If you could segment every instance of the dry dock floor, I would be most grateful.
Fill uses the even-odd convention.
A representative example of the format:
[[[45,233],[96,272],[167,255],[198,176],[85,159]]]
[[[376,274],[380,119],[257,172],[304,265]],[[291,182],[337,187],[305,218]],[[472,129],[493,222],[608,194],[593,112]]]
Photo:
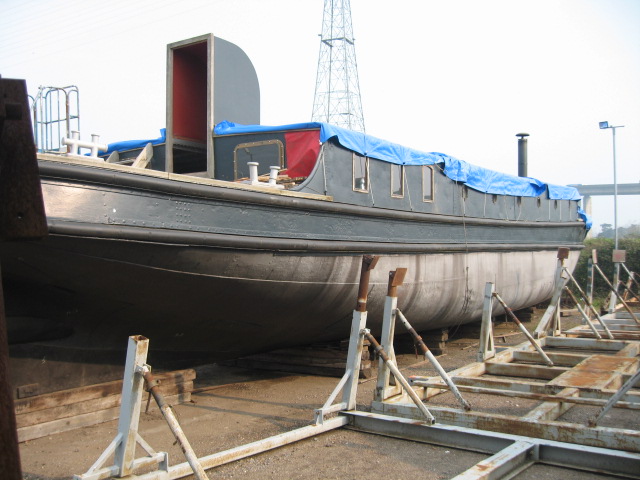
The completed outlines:
[[[321,406],[337,384],[338,378],[283,373],[210,365],[197,368],[196,390],[192,403],[175,406],[174,410],[197,455],[203,456],[292,430],[312,423],[314,409]],[[278,449],[207,471],[210,479],[351,479],[370,478],[403,479],[411,478],[448,479],[460,473],[488,456],[480,454],[343,429],[339,429]],[[73,474],[82,474],[92,465],[117,433],[117,420],[111,422],[28,441],[19,445],[24,479],[35,480],[69,479]],[[447,371],[475,361],[480,324],[451,330],[447,353],[437,358]],[[184,458],[160,412],[141,414],[139,433],[157,451],[168,451],[171,465],[185,462]],[[522,479],[575,479],[618,478],[536,464],[515,478]],[[400,355],[398,360],[404,375],[436,375],[435,370],[413,355]],[[513,323],[497,324],[494,332],[497,346],[514,345],[525,340]],[[376,379],[362,380],[358,389],[358,410],[369,411]],[[577,317],[564,317],[564,326],[578,325],[581,320]],[[471,401],[495,403],[495,396]],[[518,403],[518,399],[499,399],[504,402]],[[536,319],[526,326],[534,328]]]

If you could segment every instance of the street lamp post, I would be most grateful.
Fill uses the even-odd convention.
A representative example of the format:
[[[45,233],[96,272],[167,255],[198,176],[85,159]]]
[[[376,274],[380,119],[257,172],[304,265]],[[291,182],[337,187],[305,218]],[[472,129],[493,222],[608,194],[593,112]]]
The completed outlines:
[[[616,154],[616,129],[624,127],[623,125],[615,126],[608,124],[609,121],[599,122],[599,129],[612,129],[613,149],[613,166],[614,188],[614,249],[617,250],[619,245],[618,238],[618,226],[617,203],[617,177]],[[614,280],[614,284],[617,290],[619,279],[619,270],[620,268],[619,263],[615,263]],[[612,292],[609,308],[609,312],[612,313],[615,309],[616,297],[615,293]]]

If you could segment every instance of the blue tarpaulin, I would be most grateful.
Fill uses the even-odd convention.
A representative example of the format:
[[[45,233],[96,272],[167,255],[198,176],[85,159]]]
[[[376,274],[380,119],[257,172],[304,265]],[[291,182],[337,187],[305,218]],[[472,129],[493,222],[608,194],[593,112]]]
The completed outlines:
[[[441,153],[434,152],[426,153],[373,137],[359,132],[355,132],[321,122],[300,123],[280,126],[242,125],[224,121],[215,126],[214,131],[216,135],[285,131],[304,129],[320,129],[320,141],[324,142],[335,137],[340,145],[361,155],[396,164],[407,165],[424,165],[443,164],[445,174],[453,180],[463,183],[469,187],[485,193],[537,197],[548,191],[550,199],[567,200],[580,200],[581,196],[576,188],[572,187],[547,184],[534,178],[514,176],[479,167]]]
[[[434,152],[426,153],[368,135],[321,122],[298,123],[278,126],[244,125],[223,121],[215,126],[214,133],[218,135],[286,131],[306,129],[320,129],[320,142],[325,142],[333,137],[340,145],[361,155],[400,165],[430,165],[439,164],[444,165],[444,173],[450,178],[478,191],[491,194],[501,194],[519,196],[537,197],[547,192],[550,199],[559,200],[580,200],[581,196],[576,188],[545,183],[534,178],[513,176],[483,168],[441,153]],[[148,142],[154,145],[166,142],[166,129],[161,129],[161,135],[158,139],[142,140],[134,140],[112,143],[108,145],[107,155],[114,151],[121,151],[144,147]],[[591,226],[591,218],[582,210],[578,210],[579,216],[585,223],[588,230]]]
[[[108,144],[108,148],[106,152],[101,154],[103,156],[110,155],[114,151],[124,151],[139,148],[144,148],[149,142],[153,145],[161,144],[166,142],[166,129],[162,128],[160,131],[161,136],[155,139],[141,140],[132,140],[116,142]]]

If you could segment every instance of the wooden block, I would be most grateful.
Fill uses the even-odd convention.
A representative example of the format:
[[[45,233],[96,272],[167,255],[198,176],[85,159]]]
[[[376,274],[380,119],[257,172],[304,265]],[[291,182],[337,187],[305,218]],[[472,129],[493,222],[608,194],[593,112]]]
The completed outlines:
[[[23,427],[18,429],[18,441],[22,442],[75,429],[107,422],[119,418],[120,407],[114,407],[93,412],[60,419],[35,425]],[[171,405],[186,402],[191,400],[191,392],[167,397],[164,399]],[[150,407],[150,411],[157,410],[157,406]]]
[[[21,414],[38,410],[72,404],[121,393],[122,389],[122,380],[65,390],[17,400],[15,402],[15,410],[16,414]],[[171,385],[191,382],[196,378],[195,370],[191,369],[165,373],[159,373],[155,376],[160,382],[160,389],[162,393],[168,392]]]
[[[75,403],[63,405],[16,415],[17,424],[18,428],[44,423],[107,409],[120,406],[121,400],[121,395],[120,393],[104,397],[86,400]],[[188,382],[176,385],[168,385],[160,388],[161,392],[166,399],[174,397],[180,394],[190,394],[193,389],[193,382]]]
[[[118,418],[119,414],[119,407],[107,409],[72,417],[56,420],[36,425],[24,427],[18,429],[18,441],[22,442],[74,429],[106,422]]]

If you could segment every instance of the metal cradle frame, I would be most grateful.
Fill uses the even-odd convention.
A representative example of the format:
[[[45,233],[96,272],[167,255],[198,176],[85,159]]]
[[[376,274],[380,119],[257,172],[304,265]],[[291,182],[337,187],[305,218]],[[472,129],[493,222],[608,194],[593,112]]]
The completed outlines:
[[[196,459],[182,431],[166,417],[187,458],[187,462],[170,467],[167,454],[155,451],[137,432],[144,380],[150,369],[145,363],[149,340],[139,336],[130,337],[118,433],[107,449],[85,474],[75,476],[75,480],[99,480],[111,477],[153,480],[168,480],[194,475],[199,479],[207,478],[205,470],[339,428],[345,427],[359,431],[484,453],[490,456],[455,478],[459,479],[492,478],[509,478],[536,462],[565,467],[640,478],[640,431],[611,432],[610,428],[578,426],[564,428],[551,422],[545,422],[541,429],[553,433],[550,438],[534,438],[527,429],[527,435],[490,431],[495,424],[505,425],[513,420],[496,414],[491,419],[470,411],[471,406],[461,395],[469,387],[461,379],[460,371],[446,373],[422,343],[423,353],[441,375],[429,379],[405,378],[394,363],[393,340],[396,316],[411,333],[412,328],[397,307],[396,288],[402,284],[403,272],[392,272],[385,308],[384,331],[379,345],[366,328],[367,313],[366,308],[369,273],[375,266],[377,257],[364,256],[357,306],[353,313],[347,365],[345,373],[323,406],[315,410],[313,422],[307,426],[258,441]],[[365,338],[372,340],[380,358],[377,387],[371,413],[356,410],[356,397],[360,364]],[[566,393],[572,388],[556,385],[557,389],[540,393],[525,382],[513,383],[513,388],[502,390],[529,395],[538,395],[543,404],[564,405],[567,399],[595,400]],[[530,343],[496,353],[491,359],[474,364],[466,370],[476,372],[500,367],[508,359],[523,355],[529,359],[541,356]],[[449,389],[455,392],[461,408],[426,407],[422,400]],[[602,340],[598,347],[615,349],[619,359],[627,360],[638,354],[638,344],[615,340]],[[625,393],[616,406],[623,404],[635,409],[640,405],[637,393]],[[634,377],[622,368],[616,381],[629,384]],[[135,451],[137,443],[142,446],[148,455],[136,459]],[[548,337],[542,347],[564,339]],[[541,368],[568,370],[563,367],[545,365]],[[596,340],[575,338],[565,340],[575,342]],[[136,474],[140,469],[156,468],[143,474]],[[599,405],[606,403],[603,398],[595,398]],[[560,358],[549,355],[553,362],[559,363]],[[414,330],[414,336],[420,345],[421,340]],[[490,336],[490,323],[484,326]],[[114,464],[105,466],[111,457]],[[548,405],[541,410],[553,411]]]

